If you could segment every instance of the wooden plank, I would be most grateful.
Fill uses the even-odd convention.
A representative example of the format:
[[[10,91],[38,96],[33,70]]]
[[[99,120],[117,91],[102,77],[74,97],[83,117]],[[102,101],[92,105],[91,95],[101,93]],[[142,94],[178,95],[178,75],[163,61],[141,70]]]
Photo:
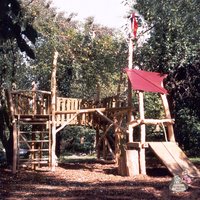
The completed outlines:
[[[126,150],[126,162],[127,174],[125,175],[132,176],[139,175],[139,154],[137,150]]]
[[[199,176],[200,178],[200,172],[188,158],[184,152],[180,149],[176,143],[170,142],[163,142],[164,146],[165,146],[176,161],[181,167],[183,171],[187,171],[188,174],[193,177],[197,177]]]
[[[182,169],[173,157],[169,152],[165,145],[164,146],[163,142],[149,142],[149,145],[154,152],[167,168],[173,175],[181,175],[183,171]],[[175,151],[174,153],[176,153]]]
[[[149,142],[149,145],[164,164],[173,175],[177,174],[178,175],[183,175],[181,174],[185,171],[187,171],[188,174],[193,177],[200,177],[200,173],[199,171],[191,162],[187,157],[184,152],[180,149],[176,143],[172,142]]]
[[[142,148],[142,143],[140,142],[128,142],[127,145],[128,150],[129,149],[134,148],[132,149],[137,149]]]

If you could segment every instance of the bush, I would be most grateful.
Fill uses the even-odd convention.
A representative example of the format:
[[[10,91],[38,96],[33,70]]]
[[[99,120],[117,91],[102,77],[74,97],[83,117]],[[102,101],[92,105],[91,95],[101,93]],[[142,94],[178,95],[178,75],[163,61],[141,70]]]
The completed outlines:
[[[95,135],[96,133],[94,129],[91,129],[87,127],[77,126],[67,126],[66,128],[59,133],[58,132],[57,142],[57,146],[61,147],[60,148],[60,150],[59,154],[74,153],[83,153],[87,154],[92,153],[95,149]]]

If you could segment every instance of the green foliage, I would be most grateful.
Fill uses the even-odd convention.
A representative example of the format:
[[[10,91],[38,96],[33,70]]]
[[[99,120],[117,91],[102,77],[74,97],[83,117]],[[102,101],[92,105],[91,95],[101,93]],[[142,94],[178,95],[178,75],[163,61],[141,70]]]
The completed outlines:
[[[76,126],[67,126],[63,131],[59,133],[60,135],[59,139],[61,140],[61,153],[63,154],[71,152],[72,153],[87,153],[85,154],[92,153],[95,149],[95,144],[94,146],[95,140],[95,134],[96,134],[95,130],[86,127]]]
[[[24,15],[23,10],[19,1],[17,0],[1,0],[0,5],[0,39],[2,44],[2,41],[13,40],[15,39],[19,48],[21,52],[25,52],[29,57],[34,59],[35,55],[33,51],[28,42],[32,42],[34,44],[36,40],[37,36],[37,33],[30,23],[26,21]],[[25,38],[26,36],[27,40]]]
[[[198,1],[192,0],[184,0],[174,1],[170,0],[166,1],[145,1],[139,0],[135,7],[144,17],[148,24],[151,29],[151,38],[147,44],[142,48],[141,53],[143,57],[143,68],[149,68],[152,70],[163,72],[168,72],[183,64],[184,63],[191,63],[191,58],[198,54],[199,45],[197,43],[199,36],[199,5]]]
[[[162,101],[159,94],[155,93],[151,93],[147,92],[148,93],[144,93],[144,98],[145,118],[148,119],[161,119],[165,118],[164,107],[163,109]],[[158,125],[146,125],[146,140],[149,141],[165,141],[165,135],[164,135],[166,127],[165,127],[160,124]],[[135,110],[134,114],[135,116],[135,118],[139,118],[139,110],[138,97],[138,93],[136,92],[134,93],[133,94],[133,106]],[[140,141],[140,137],[139,139],[140,133],[140,129],[136,127],[135,129],[134,127],[134,140]]]
[[[178,110],[176,120],[176,124],[175,129],[177,133],[177,136],[179,140],[180,144],[182,144],[182,146],[187,153],[194,156],[199,156],[199,152],[200,148],[199,146],[200,142],[200,122],[199,116],[196,116],[193,110],[186,108],[183,107],[182,109]]]
[[[137,56],[137,63],[140,68],[151,71],[156,71],[169,74],[165,84],[169,92],[169,96],[171,109],[176,122],[176,131],[175,131],[177,140],[186,150],[193,149],[192,153],[200,151],[196,151],[199,147],[199,123],[198,123],[200,114],[199,109],[199,102],[198,98],[200,93],[199,88],[199,32],[199,20],[200,16],[199,12],[200,6],[199,1],[195,0],[179,0],[175,1],[171,0],[164,1],[164,0],[159,1],[153,0],[137,0],[137,3],[133,6],[144,18],[149,27],[151,37],[143,47],[137,49],[136,58]]]
[[[94,98],[97,94],[97,87],[101,96],[102,97],[115,95],[118,87],[121,83],[120,76],[122,69],[126,66],[127,48],[126,42],[118,31],[101,26],[94,23],[94,19],[90,17],[83,23],[73,20],[74,14],[72,13],[67,16],[62,13],[58,13],[51,5],[51,3],[47,3],[41,0],[28,4],[23,4],[27,14],[26,16],[27,20],[34,18],[34,27],[38,32],[39,36],[35,46],[36,54],[37,55],[35,60],[28,61],[27,69],[24,75],[29,83],[27,87],[34,79],[37,83],[39,88],[43,90],[50,90],[50,79],[53,53],[55,49],[59,52],[57,78],[57,87],[59,95],[63,96],[81,98]],[[23,87],[22,83],[19,79],[22,88]]]

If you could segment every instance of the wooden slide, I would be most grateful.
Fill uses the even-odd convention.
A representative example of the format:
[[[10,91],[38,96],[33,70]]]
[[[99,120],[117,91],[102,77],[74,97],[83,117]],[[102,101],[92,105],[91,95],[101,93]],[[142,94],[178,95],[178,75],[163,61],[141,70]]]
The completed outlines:
[[[185,154],[178,146],[175,142],[149,142],[149,145],[154,152],[168,169],[173,175],[180,175],[185,171],[192,177],[200,177],[200,172],[191,162]]]

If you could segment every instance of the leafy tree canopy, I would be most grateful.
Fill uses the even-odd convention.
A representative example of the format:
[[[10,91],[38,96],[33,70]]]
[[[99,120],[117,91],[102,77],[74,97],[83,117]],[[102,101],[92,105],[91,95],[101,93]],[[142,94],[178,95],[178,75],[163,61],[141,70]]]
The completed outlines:
[[[28,41],[32,42],[34,44],[36,40],[37,36],[37,32],[33,28],[29,20],[28,22],[24,17],[23,9],[21,8],[20,1],[16,0],[1,0],[0,3],[0,35],[1,43],[8,40],[9,39],[16,39],[18,47],[19,47],[21,51],[26,53],[29,57],[34,59],[35,55],[32,49],[28,43]]]
[[[137,10],[139,14],[143,16],[147,23],[150,31],[150,37],[147,43],[142,47],[137,49],[136,55],[137,57],[137,64],[142,69],[161,72],[170,74],[165,84],[168,89],[170,94],[169,96],[171,100],[170,104],[172,107],[172,113],[176,121],[176,130],[177,138],[181,145],[183,144],[186,150],[196,146],[196,151],[199,147],[198,143],[200,134],[199,122],[200,115],[199,102],[198,98],[200,93],[199,80],[200,73],[199,66],[199,23],[200,15],[199,13],[200,5],[198,0],[179,0],[175,1],[171,0],[164,1],[164,0],[159,1],[153,0],[137,0],[135,4],[132,6],[132,10]],[[191,122],[188,118],[188,114],[193,122],[193,128],[191,128]]]

